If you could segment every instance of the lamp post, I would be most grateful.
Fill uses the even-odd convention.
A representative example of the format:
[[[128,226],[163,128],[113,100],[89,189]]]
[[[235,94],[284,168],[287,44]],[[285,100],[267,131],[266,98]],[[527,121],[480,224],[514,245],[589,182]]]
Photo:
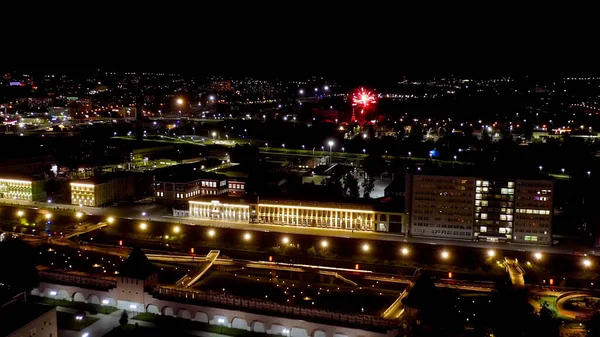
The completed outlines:
[[[329,163],[331,166],[332,162],[332,147],[334,144],[334,142],[333,141],[329,141],[328,144],[330,148],[330,152]]]
[[[218,320],[217,321],[220,327],[220,334],[223,334],[223,326],[225,322],[226,321],[222,318],[218,318]]]
[[[107,310],[106,307],[108,306],[109,302],[107,299],[103,299],[105,300],[102,300],[102,304],[104,309],[104,314],[107,314]]]
[[[50,291],[50,296],[52,296],[53,300],[53,305],[55,306],[56,297],[57,295],[57,291]]]

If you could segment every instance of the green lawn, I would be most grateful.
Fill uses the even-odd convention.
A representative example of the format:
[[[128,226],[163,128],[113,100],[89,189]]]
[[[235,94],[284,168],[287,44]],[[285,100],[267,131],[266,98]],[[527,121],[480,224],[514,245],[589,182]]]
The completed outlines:
[[[67,330],[80,331],[94,323],[99,320],[98,318],[88,317],[89,316],[84,317],[81,321],[76,320],[76,315],[71,313],[61,312],[57,312],[57,323],[58,329]]]
[[[121,327],[116,327],[108,333],[103,336],[106,337],[161,337],[165,336],[174,337],[192,337],[192,335],[170,331],[164,328],[151,328],[132,325],[130,324]]]
[[[131,319],[150,322],[156,324],[166,331],[172,332],[178,336],[185,331],[193,330],[210,332],[239,337],[266,337],[267,334],[253,332],[245,330],[231,328],[213,325],[185,319],[166,316],[147,313],[140,313]],[[169,333],[170,337],[173,334]]]
[[[94,311],[98,313],[109,314],[113,312],[118,310],[117,308],[108,306],[104,306],[95,304],[79,302],[75,302],[63,300],[55,300],[51,298],[34,296],[33,295],[29,297],[32,302],[46,304],[56,306],[61,306],[89,312],[94,313]]]

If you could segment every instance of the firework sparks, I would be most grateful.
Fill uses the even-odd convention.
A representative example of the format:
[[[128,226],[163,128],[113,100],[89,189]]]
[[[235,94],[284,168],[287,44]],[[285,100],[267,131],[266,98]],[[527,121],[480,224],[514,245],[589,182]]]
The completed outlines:
[[[376,103],[376,97],[371,91],[367,90],[364,88],[360,88],[353,94],[352,103],[353,101],[353,106],[362,106],[362,108],[364,108],[368,107],[368,106]]]

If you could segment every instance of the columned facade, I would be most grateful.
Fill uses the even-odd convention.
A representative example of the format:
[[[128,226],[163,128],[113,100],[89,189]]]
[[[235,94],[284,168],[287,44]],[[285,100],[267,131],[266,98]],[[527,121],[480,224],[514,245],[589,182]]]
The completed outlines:
[[[249,222],[249,205],[232,204],[222,203],[216,199],[212,201],[189,201],[189,216],[194,218],[205,219],[225,220],[230,221],[236,221]]]

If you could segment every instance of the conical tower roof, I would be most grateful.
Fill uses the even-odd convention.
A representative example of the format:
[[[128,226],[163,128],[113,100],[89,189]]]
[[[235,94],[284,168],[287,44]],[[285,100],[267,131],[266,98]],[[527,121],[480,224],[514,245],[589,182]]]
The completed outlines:
[[[120,273],[122,276],[134,278],[139,279],[145,279],[152,274],[156,272],[155,266],[151,263],[147,257],[140,248],[134,248],[126,260],[122,264]]]
[[[439,302],[439,294],[429,274],[429,273],[420,269],[415,272],[414,277],[406,290],[407,294],[402,300],[402,303],[406,306],[420,310],[430,310],[434,308],[436,302]]]

